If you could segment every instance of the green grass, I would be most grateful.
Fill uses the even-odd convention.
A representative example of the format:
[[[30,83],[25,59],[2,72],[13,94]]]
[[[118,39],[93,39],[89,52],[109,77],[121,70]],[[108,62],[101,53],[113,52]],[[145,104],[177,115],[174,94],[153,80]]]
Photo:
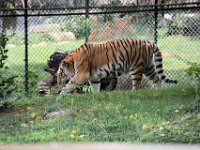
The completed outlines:
[[[151,89],[132,91],[120,91],[106,92],[95,94],[89,94],[71,95],[63,97],[53,96],[36,96],[29,98],[22,98],[15,102],[11,108],[0,113],[0,143],[35,143],[58,142],[125,142],[144,143],[148,142],[157,143],[200,143],[200,110],[200,105],[199,101],[195,100],[195,94],[194,89],[189,88],[171,87],[171,89]],[[70,110],[71,113],[59,118],[47,118],[46,113],[65,109]],[[24,124],[28,127],[20,127]]]

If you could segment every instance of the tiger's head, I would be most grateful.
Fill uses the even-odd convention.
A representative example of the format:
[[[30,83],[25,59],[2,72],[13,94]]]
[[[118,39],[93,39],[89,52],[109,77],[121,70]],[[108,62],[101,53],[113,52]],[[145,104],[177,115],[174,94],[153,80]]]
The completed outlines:
[[[59,66],[57,73],[57,83],[60,89],[61,90],[63,86],[63,84],[68,83],[71,78],[75,75],[75,71],[74,66],[73,59],[67,56],[64,60],[62,60]]]

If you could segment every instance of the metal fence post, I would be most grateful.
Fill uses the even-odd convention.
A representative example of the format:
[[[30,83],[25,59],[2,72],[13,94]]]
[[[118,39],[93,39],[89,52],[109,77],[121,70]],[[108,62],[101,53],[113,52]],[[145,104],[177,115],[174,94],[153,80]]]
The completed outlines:
[[[25,73],[24,78],[25,76],[24,84],[25,90],[25,94],[28,95],[29,91],[29,85],[28,87],[29,82],[28,75],[28,17],[27,4],[27,0],[24,0],[25,7],[24,14],[24,30],[25,34],[24,32],[25,42],[24,40],[25,48],[25,60],[24,58],[25,64]]]
[[[88,27],[89,15],[89,0],[85,0],[85,41],[86,43],[90,40],[88,39],[89,33],[88,29],[89,31]]]
[[[155,0],[154,11],[154,41],[157,45],[158,36],[157,27],[158,23],[157,19],[158,21],[158,0]]]

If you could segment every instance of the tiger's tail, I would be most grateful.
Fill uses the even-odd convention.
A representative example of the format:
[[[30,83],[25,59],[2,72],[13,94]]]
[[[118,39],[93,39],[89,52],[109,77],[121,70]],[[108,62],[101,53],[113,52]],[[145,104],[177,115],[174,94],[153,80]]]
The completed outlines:
[[[177,84],[177,80],[167,78],[165,74],[164,73],[162,59],[162,55],[160,51],[160,50],[156,44],[153,45],[154,54],[154,58],[157,74],[158,72],[158,75],[162,82],[168,83]]]

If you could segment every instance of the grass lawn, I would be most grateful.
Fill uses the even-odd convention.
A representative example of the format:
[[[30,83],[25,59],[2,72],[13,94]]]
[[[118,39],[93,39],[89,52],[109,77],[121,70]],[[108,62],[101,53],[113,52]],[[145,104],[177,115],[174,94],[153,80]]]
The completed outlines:
[[[62,97],[52,95],[50,96],[36,96],[28,98],[22,98],[16,101],[11,108],[0,112],[0,143],[35,143],[58,142],[108,142],[112,141],[117,142],[125,142],[144,143],[148,142],[157,143],[200,143],[200,102],[195,99],[195,91],[191,88],[170,87],[171,88],[153,89],[145,89],[134,91],[120,91],[104,92],[96,94],[78,94]],[[59,117],[50,116],[49,113],[62,110],[66,114]]]
[[[56,95],[41,96],[36,91],[36,84],[42,79],[48,75],[44,70],[49,58],[57,49],[66,50],[74,50],[84,43],[84,39],[78,39],[75,41],[53,42],[53,40],[48,38],[47,34],[30,32],[28,38],[28,59],[29,81],[29,87],[30,97],[25,97],[24,94],[24,33],[20,32],[13,36],[8,42],[8,57],[6,64],[9,68],[3,75],[18,75],[16,83],[17,89],[14,95],[8,103],[8,107],[5,109],[0,108],[0,144],[21,143],[25,144],[30,143],[69,142],[120,142],[143,143],[200,143],[200,100],[196,95],[195,90],[191,85],[191,78],[186,76],[185,69],[190,66],[188,62],[193,62],[200,63],[200,38],[179,35],[167,36],[166,34],[167,30],[158,28],[158,45],[163,55],[163,64],[167,77],[178,79],[178,85],[168,85],[159,89],[151,88],[132,91],[123,91],[117,90],[110,92],[103,92],[96,94],[91,93],[70,95],[63,97]],[[120,38],[141,38],[153,41],[153,34],[148,34],[146,28],[150,22],[144,19],[138,26],[134,35],[128,33],[128,30],[118,37]],[[142,24],[145,25],[143,29]]]
[[[58,142],[107,142],[111,141],[118,142],[125,142],[144,143],[148,142],[159,143],[200,143],[200,102],[195,99],[195,90],[191,87],[184,85],[190,85],[190,79],[186,76],[184,71],[188,66],[187,61],[195,62],[199,62],[200,50],[199,52],[200,43],[198,38],[194,39],[178,35],[171,37],[163,36],[159,38],[158,45],[163,53],[170,57],[164,57],[164,68],[168,77],[177,78],[179,84],[176,86],[168,86],[161,89],[148,89],[138,90],[133,92],[129,91],[120,91],[104,92],[96,94],[88,94],[72,95],[64,97],[60,97],[56,95],[42,96],[35,92],[35,84],[47,75],[43,70],[49,57],[56,49],[67,50],[72,50],[84,43],[84,40],[78,40],[74,42],[67,42],[55,43],[51,42],[29,43],[29,69],[32,73],[29,72],[30,91],[33,92],[32,97],[19,98],[17,101],[11,102],[10,107],[0,112],[0,143],[35,143]],[[10,44],[7,63],[5,64],[12,69],[8,69],[9,73],[20,75],[21,88],[23,87],[24,65],[24,47],[19,43],[14,46]],[[51,116],[52,112],[63,113],[64,115],[59,117]]]

